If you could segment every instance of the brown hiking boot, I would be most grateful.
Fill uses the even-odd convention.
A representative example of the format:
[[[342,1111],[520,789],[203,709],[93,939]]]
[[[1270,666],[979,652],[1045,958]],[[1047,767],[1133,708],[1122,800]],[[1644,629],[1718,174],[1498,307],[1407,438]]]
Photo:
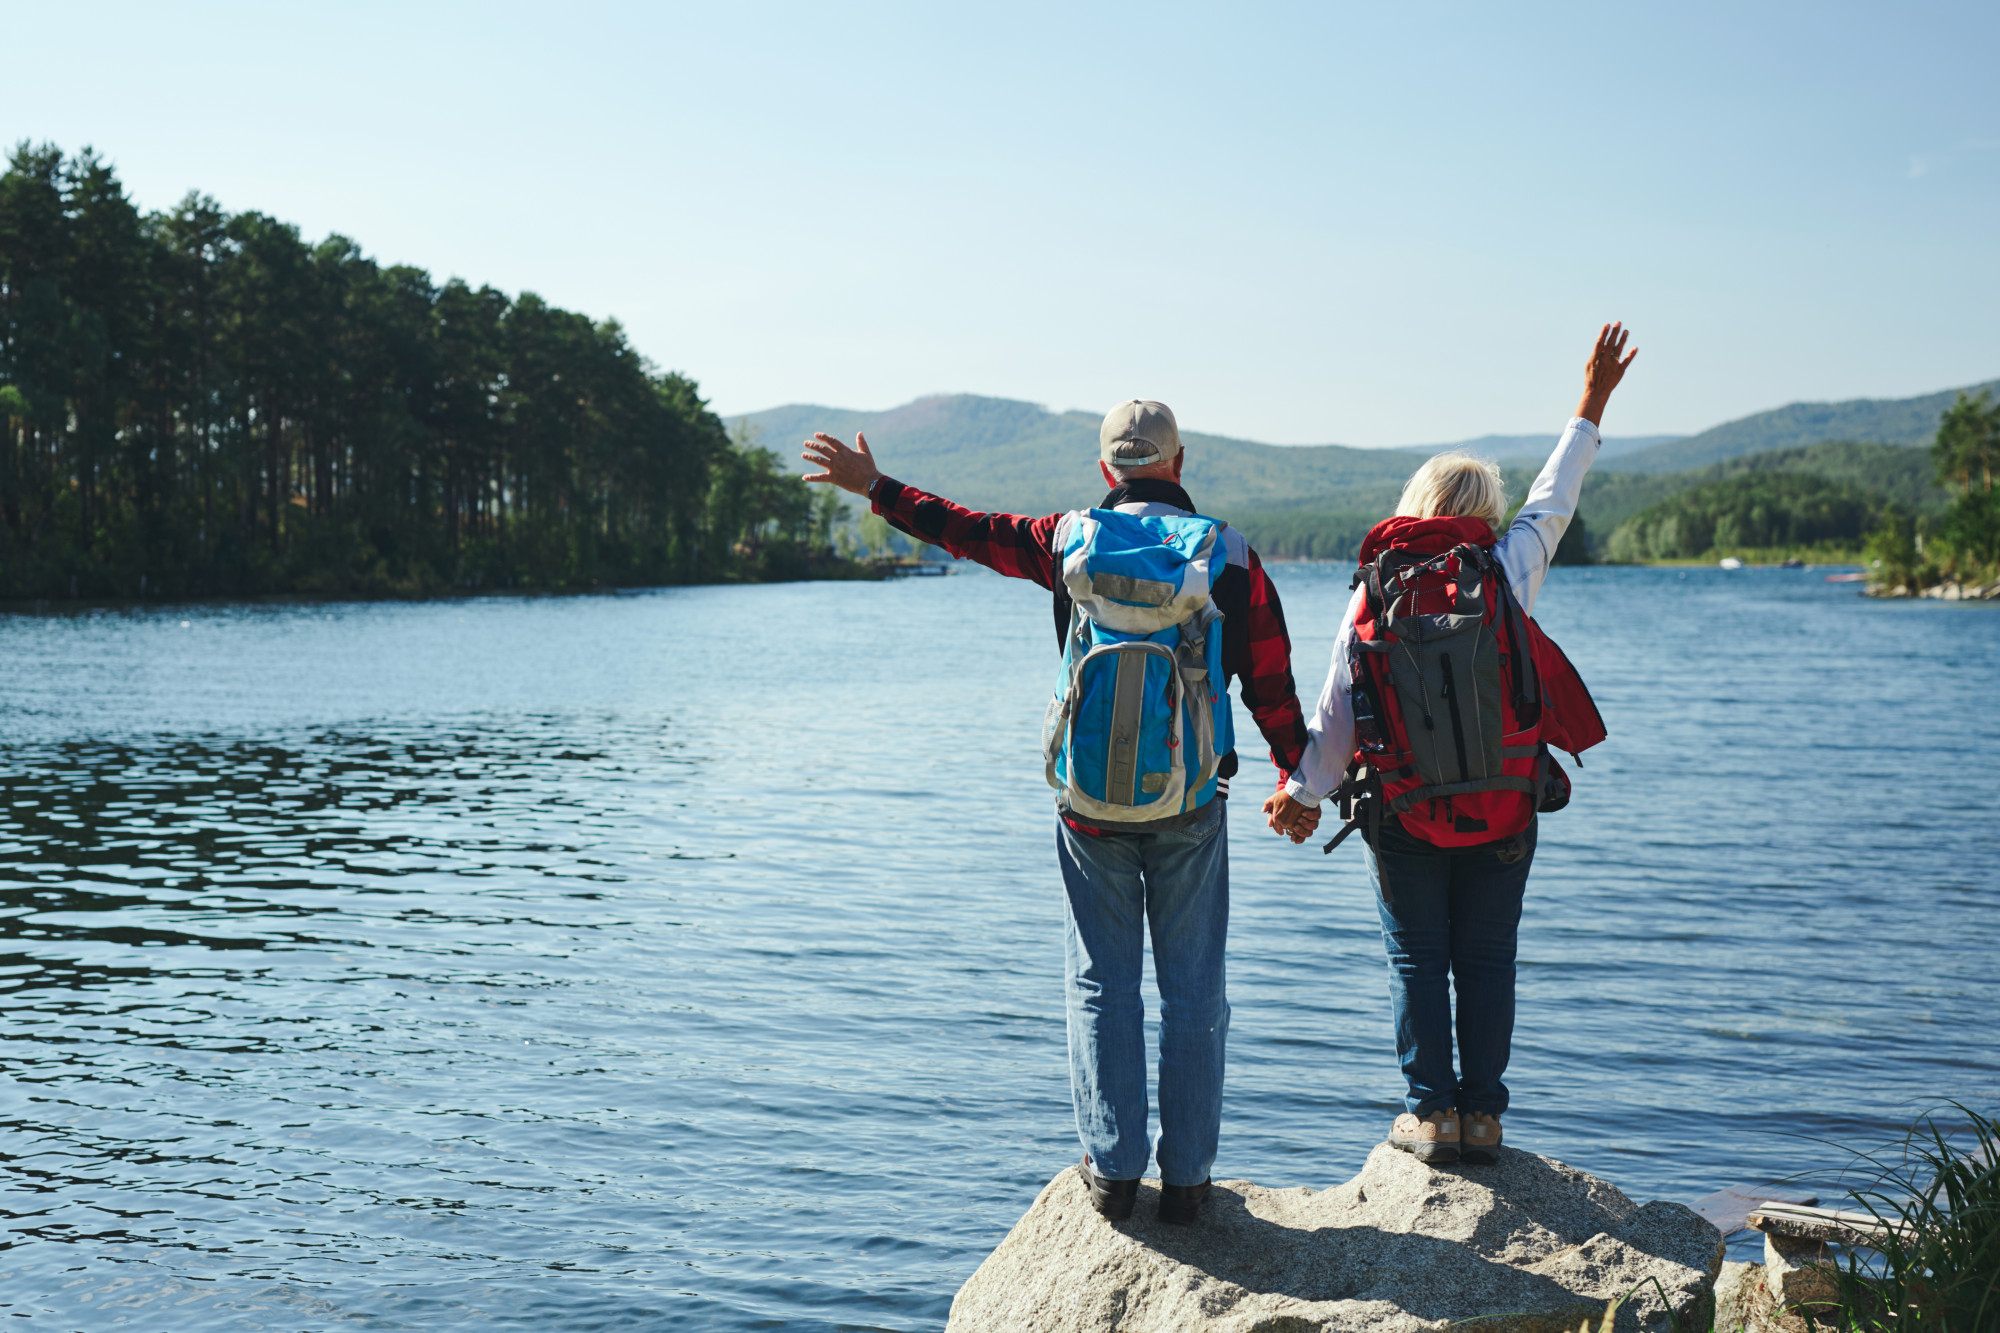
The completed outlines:
[[[1502,1130],[1498,1117],[1482,1113],[1474,1113],[1463,1117],[1460,1158],[1464,1162],[1472,1164],[1493,1164],[1497,1162],[1502,1139]]]
[[[1425,1163],[1446,1164],[1458,1161],[1460,1156],[1460,1129],[1457,1111],[1438,1111],[1421,1118],[1411,1113],[1400,1114],[1393,1123],[1388,1142],[1397,1149],[1411,1153]]]

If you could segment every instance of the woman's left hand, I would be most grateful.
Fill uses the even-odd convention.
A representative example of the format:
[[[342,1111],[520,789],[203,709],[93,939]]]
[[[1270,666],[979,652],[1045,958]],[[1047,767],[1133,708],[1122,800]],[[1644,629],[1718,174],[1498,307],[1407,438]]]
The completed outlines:
[[[1320,808],[1316,805],[1308,806],[1292,798],[1287,792],[1280,790],[1267,799],[1262,807],[1267,816],[1267,825],[1280,834],[1291,838],[1294,844],[1300,844],[1313,834],[1320,820]]]

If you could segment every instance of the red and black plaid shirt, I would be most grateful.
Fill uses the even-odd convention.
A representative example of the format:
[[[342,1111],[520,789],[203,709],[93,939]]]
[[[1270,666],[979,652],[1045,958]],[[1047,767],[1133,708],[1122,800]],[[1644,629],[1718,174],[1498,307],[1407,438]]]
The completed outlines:
[[[1290,666],[1290,645],[1280,599],[1254,550],[1240,579],[1233,566],[1218,580],[1213,597],[1224,618],[1223,665],[1226,677],[1239,681],[1239,694],[1269,745],[1282,782],[1298,765],[1309,738]],[[1038,517],[973,512],[940,497],[883,477],[871,490],[872,509],[901,532],[1011,577],[1030,579],[1057,594],[1057,634],[1060,642],[1068,618],[1067,596],[1057,578],[1052,536],[1061,514]],[[1143,478],[1123,484],[1108,495],[1100,507],[1109,508],[1129,500],[1156,501],[1194,512],[1192,501],[1176,483]],[[1234,765],[1225,760],[1224,775],[1234,772]]]

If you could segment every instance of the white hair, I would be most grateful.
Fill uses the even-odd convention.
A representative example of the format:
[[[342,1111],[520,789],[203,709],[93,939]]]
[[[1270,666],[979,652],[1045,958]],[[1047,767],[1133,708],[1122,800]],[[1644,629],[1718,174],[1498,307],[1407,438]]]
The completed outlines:
[[[1475,457],[1461,449],[1432,456],[1410,477],[1399,498],[1396,515],[1422,518],[1443,517],[1482,517],[1498,534],[1504,522],[1507,508],[1503,476],[1497,463]]]

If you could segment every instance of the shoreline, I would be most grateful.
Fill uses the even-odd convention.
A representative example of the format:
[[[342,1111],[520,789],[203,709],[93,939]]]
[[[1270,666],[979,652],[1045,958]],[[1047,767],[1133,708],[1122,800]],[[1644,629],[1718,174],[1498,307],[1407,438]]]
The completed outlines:
[[[1913,590],[1908,583],[1889,585],[1871,582],[1863,590],[1864,596],[1889,600],[1995,601],[2000,599],[2000,580],[1985,584],[1968,584],[1956,579],[1946,579],[1941,582]]]
[[[1720,561],[1733,553],[1725,552],[1712,558],[1629,561],[1594,560],[1586,564],[1557,564],[1552,569],[1647,568],[1720,568]],[[1807,570],[1845,570],[1866,568],[1868,562],[1864,556],[1857,554],[1850,558],[1808,560],[1801,566],[1789,567]],[[1261,562],[1266,565],[1338,565],[1353,567],[1353,559],[1336,559],[1300,557],[1264,557],[1260,555]],[[1743,560],[1742,568],[1757,569],[1786,568],[1780,560],[1759,559],[1754,561],[1741,556],[1734,556]]]
[[[779,579],[733,578],[694,581],[635,584],[607,584],[572,587],[443,589],[405,592],[303,591],[122,598],[0,598],[0,616],[30,616],[159,608],[282,605],[311,605],[452,602],[491,598],[523,599],[627,596],[673,589],[770,586],[793,583],[836,583],[885,581],[897,577],[897,567],[860,561],[850,562],[860,571]]]

